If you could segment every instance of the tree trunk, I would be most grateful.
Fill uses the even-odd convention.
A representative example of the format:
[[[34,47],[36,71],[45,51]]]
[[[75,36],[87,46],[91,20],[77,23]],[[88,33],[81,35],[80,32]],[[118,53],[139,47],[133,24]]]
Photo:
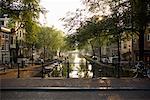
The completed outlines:
[[[94,46],[93,46],[91,42],[90,42],[93,54],[94,57],[95,55]]]
[[[140,29],[139,32],[140,33],[139,36],[139,59],[140,61],[144,61],[144,32],[146,32],[142,29]]]
[[[118,58],[117,67],[116,71],[117,69],[117,73],[116,77],[119,78],[120,76],[120,63],[121,59],[120,54],[120,33],[118,33],[117,45],[118,47]]]
[[[144,61],[144,34],[146,29],[147,17],[146,13],[147,9],[147,5],[146,0],[139,0],[140,7],[139,8],[139,12],[137,14],[139,29],[139,60]]]

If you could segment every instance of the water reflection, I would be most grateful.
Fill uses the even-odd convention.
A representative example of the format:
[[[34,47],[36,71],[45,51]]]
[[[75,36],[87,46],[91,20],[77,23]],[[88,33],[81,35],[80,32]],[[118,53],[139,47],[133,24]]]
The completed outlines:
[[[78,50],[76,50],[74,54],[71,55],[75,57],[73,57],[74,59],[74,60],[73,64],[74,62],[73,66],[71,74],[70,72],[70,77],[73,78],[91,78],[93,74],[92,75],[91,68],[92,70],[90,63],[89,65],[85,58],[81,58]]]
[[[68,58],[64,60],[63,63],[59,63],[57,62],[51,65],[45,67],[45,78],[52,77],[67,77],[69,71],[69,76],[71,78],[92,78],[93,74],[91,71],[92,69],[92,67],[86,59],[81,57],[79,51],[77,50],[73,51],[66,57]],[[66,62],[70,61],[69,62],[69,63]],[[69,67],[69,70],[68,69]]]
[[[80,63],[81,58],[79,58],[79,53],[78,55],[77,51],[76,49],[76,53],[72,54],[71,57],[72,55],[74,59],[73,64],[74,62],[72,72],[70,73],[70,77],[73,78],[78,78],[78,70]]]

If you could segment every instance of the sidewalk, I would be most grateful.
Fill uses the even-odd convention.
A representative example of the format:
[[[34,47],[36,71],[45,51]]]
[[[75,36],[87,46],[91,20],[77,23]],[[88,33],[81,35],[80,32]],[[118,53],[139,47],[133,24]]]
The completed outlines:
[[[28,67],[20,68],[19,67],[20,72],[20,76],[23,78],[28,78],[32,76],[34,71],[35,70],[39,68],[40,68],[41,65],[32,65],[34,66],[30,65]],[[0,71],[0,78],[3,79],[12,78],[16,78],[17,77],[17,73],[18,71],[17,67],[13,69],[5,69],[5,71]]]

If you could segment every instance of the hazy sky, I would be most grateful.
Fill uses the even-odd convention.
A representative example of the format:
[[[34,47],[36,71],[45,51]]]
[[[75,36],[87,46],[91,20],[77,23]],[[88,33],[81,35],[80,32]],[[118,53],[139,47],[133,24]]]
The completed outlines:
[[[40,22],[43,24],[45,21],[49,27],[50,26],[54,25],[55,27],[64,31],[62,24],[62,23],[59,19],[65,16],[65,14],[69,11],[74,11],[77,9],[75,8],[80,8],[81,4],[80,0],[41,0],[41,5],[47,9],[48,11],[47,15],[46,16],[47,18],[45,19],[42,15],[40,18]]]

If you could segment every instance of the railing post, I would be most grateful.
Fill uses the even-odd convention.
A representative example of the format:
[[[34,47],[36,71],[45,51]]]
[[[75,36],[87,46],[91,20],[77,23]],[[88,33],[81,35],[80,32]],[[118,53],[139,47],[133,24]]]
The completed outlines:
[[[42,78],[44,78],[44,66],[43,63],[44,65],[44,60],[42,59],[41,58],[42,68]]]
[[[18,72],[17,70],[18,74],[17,72],[17,78],[20,78],[20,70],[19,63],[17,63]]]
[[[69,61],[67,61],[67,78],[71,78],[69,76]]]

